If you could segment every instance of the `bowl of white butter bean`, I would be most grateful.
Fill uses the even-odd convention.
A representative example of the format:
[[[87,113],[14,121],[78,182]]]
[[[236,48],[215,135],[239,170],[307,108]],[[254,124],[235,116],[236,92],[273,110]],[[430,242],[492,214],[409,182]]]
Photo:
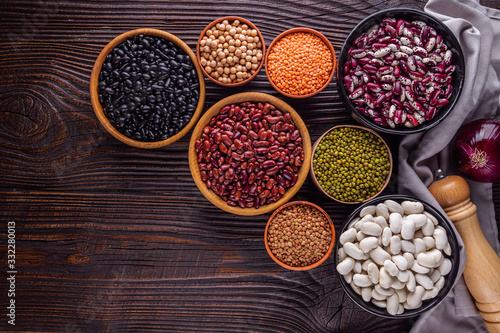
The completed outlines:
[[[457,276],[459,259],[459,248],[456,235],[448,220],[428,203],[409,196],[397,195],[387,195],[372,200],[360,206],[348,217],[341,230],[335,246],[336,267],[342,287],[353,301],[363,309],[373,314],[388,318],[403,318],[416,316],[430,309],[440,303],[451,289]]]

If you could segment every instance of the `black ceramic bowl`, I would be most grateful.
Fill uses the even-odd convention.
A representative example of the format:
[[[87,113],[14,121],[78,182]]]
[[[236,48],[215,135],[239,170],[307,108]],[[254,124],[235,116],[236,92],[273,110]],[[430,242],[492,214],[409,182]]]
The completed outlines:
[[[390,199],[399,203],[401,203],[406,200],[413,201],[418,201],[422,203],[425,211],[434,216],[438,221],[438,225],[442,227],[446,230],[449,244],[451,248],[451,257],[443,253],[444,257],[449,259],[452,264],[451,270],[445,277],[445,284],[436,297],[423,301],[421,307],[414,309],[405,309],[403,313],[399,315],[392,315],[387,312],[385,308],[379,307],[370,302],[365,302],[360,294],[355,292],[349,284],[345,281],[344,277],[337,273],[342,287],[349,297],[359,306],[370,313],[379,316],[392,319],[397,319],[413,317],[421,314],[438,305],[446,296],[452,288],[458,272],[460,259],[460,251],[456,234],[451,227],[447,219],[438,211],[426,202],[410,196],[402,195],[387,195],[376,198],[361,205],[354,211],[350,215],[346,220],[337,236],[334,250],[335,266],[339,263],[339,256],[338,251],[341,244],[339,241],[342,234],[346,231],[353,220],[359,216],[361,210],[365,207],[371,205],[376,205]]]
[[[427,130],[435,126],[445,118],[452,110],[459,98],[464,83],[465,71],[465,64],[462,50],[458,41],[449,28],[440,21],[425,12],[413,9],[403,8],[394,8],[377,12],[363,19],[350,33],[344,44],[338,59],[337,85],[341,98],[347,109],[356,121],[377,131],[393,134],[403,135]],[[449,99],[449,104],[441,108],[439,112],[430,120],[411,128],[405,126],[393,128],[383,126],[376,123],[358,110],[356,108],[348,97],[348,93],[344,85],[344,67],[348,58],[348,51],[353,45],[357,37],[370,30],[371,27],[381,22],[385,17],[397,19],[403,19],[411,22],[416,20],[424,22],[428,25],[435,29],[435,31],[443,37],[443,42],[452,53],[452,64],[457,67],[452,75],[452,93]]]

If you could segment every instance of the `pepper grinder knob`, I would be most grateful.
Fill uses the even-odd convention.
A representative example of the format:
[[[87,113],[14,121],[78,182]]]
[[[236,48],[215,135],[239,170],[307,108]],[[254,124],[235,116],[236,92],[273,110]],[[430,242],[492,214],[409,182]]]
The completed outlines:
[[[477,217],[477,207],[470,199],[470,189],[467,183],[462,177],[454,175],[445,176],[442,170],[437,170],[436,175],[437,180],[428,187],[429,190],[454,224],[464,243],[467,256],[463,275],[468,288],[490,333],[500,333],[500,258],[484,236]]]

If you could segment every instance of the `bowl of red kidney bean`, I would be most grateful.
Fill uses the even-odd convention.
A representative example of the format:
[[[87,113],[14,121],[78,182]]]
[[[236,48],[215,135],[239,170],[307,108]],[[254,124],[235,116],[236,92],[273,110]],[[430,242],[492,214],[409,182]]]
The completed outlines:
[[[305,124],[297,112],[285,102],[271,95],[253,92],[245,92],[226,97],[212,106],[201,118],[193,131],[189,148],[189,161],[191,173],[198,188],[206,198],[216,206],[230,213],[241,215],[257,215],[269,212],[279,207],[291,199],[301,187],[308,175],[311,156],[311,141]]]
[[[204,78],[194,53],[182,40],[165,31],[144,28],[129,31],[113,39],[100,53],[94,65],[90,81],[90,93],[93,109],[99,121],[112,136],[129,145],[140,148],[158,148],[173,143],[182,137],[194,126],[200,115],[203,107],[205,96]]]
[[[460,46],[456,38],[446,25],[430,15],[418,10],[403,8],[397,8],[380,11],[369,16],[360,22],[352,31],[345,42],[339,57],[338,78],[338,89],[342,100],[353,117],[360,123],[378,131],[401,135],[423,131],[432,128],[444,119],[452,110],[460,96],[464,81],[465,69],[464,57]]]

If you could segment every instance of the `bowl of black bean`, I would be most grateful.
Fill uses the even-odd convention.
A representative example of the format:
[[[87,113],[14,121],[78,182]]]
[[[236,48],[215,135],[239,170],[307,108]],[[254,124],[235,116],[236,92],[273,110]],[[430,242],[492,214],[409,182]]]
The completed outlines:
[[[129,31],[113,39],[100,53],[94,65],[90,81],[90,92],[93,109],[99,121],[112,136],[126,144],[140,148],[159,148],[179,140],[195,125],[203,108],[205,97],[205,86],[202,71],[192,50],[179,38],[165,31],[145,28]]]

